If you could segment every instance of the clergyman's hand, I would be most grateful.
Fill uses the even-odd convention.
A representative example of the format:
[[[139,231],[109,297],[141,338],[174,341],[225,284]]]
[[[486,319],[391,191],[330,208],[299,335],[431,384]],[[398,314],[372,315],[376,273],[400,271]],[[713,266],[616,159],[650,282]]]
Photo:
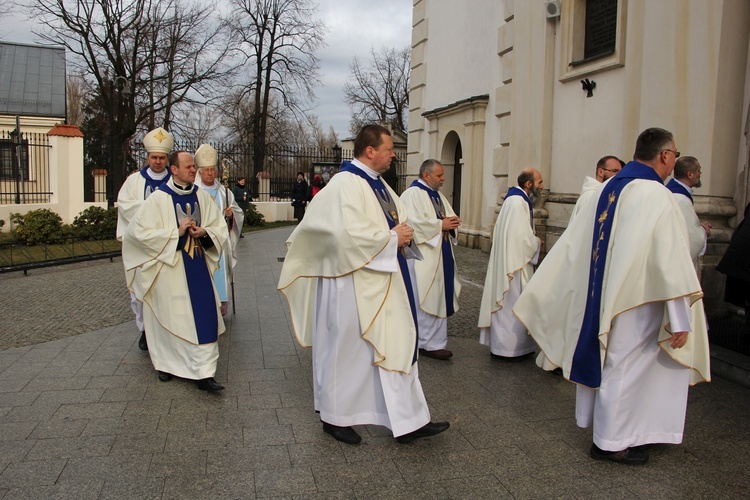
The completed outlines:
[[[461,225],[461,219],[456,216],[447,217],[442,220],[442,230],[445,231],[456,229]]]
[[[392,231],[396,232],[398,239],[398,247],[402,249],[402,247],[410,244],[413,238],[413,229],[405,223],[403,222],[393,227]]]
[[[686,330],[681,332],[677,332],[673,333],[670,342],[670,346],[675,349],[679,349],[686,345],[687,341],[688,333]]]
[[[178,233],[181,238],[189,228],[193,226],[195,222],[194,221],[193,219],[189,217],[185,217],[180,223],[178,229]]]
[[[207,231],[203,228],[195,225],[191,225],[188,229],[189,234],[194,238],[198,239],[203,237],[207,235]]]

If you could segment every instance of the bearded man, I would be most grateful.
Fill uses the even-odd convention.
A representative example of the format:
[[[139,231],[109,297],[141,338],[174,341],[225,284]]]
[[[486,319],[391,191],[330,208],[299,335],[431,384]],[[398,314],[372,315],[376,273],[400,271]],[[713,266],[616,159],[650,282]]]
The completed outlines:
[[[533,275],[541,248],[541,240],[535,236],[532,201],[540,195],[543,185],[542,174],[537,169],[529,168],[522,171],[518,177],[518,185],[509,188],[494,228],[493,239],[479,315],[480,343],[489,346],[492,358],[513,361],[519,361],[535,351],[536,344],[528,334],[526,328],[512,313],[512,309],[523,289]]]

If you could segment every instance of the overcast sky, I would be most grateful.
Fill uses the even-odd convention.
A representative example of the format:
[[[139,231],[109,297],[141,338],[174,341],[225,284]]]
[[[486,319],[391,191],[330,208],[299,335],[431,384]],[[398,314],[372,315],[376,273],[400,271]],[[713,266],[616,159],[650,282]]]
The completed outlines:
[[[412,0],[317,0],[319,15],[328,28],[326,39],[327,46],[318,52],[322,85],[316,89],[317,105],[312,112],[318,116],[321,124],[327,129],[329,125],[333,126],[340,138],[347,138],[350,110],[344,102],[342,88],[349,74],[349,64],[355,55],[362,61],[368,61],[370,48],[390,47],[399,48],[408,46],[411,40]],[[28,21],[17,15],[0,17],[0,40],[13,42],[32,43],[36,41],[31,31],[34,27],[33,21]]]

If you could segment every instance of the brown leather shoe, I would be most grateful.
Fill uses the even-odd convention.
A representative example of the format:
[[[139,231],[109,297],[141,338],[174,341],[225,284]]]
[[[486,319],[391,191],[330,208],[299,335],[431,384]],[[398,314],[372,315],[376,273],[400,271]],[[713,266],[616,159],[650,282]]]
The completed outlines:
[[[431,358],[441,360],[447,360],[453,356],[452,351],[446,349],[442,349],[436,350],[431,351],[419,348],[420,355]]]

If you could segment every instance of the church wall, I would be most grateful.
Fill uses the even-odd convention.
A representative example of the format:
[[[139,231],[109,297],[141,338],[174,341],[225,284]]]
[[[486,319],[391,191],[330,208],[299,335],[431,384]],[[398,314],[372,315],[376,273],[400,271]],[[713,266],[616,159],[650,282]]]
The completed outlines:
[[[417,0],[414,9],[414,31],[412,39],[412,83],[416,74],[430,84],[424,86],[412,84],[410,97],[409,140],[407,167],[410,180],[416,177],[419,166],[424,159],[434,157],[451,164],[445,166],[449,172],[453,171],[453,151],[446,147],[446,139],[452,130],[459,137],[463,152],[462,196],[464,228],[470,235],[468,244],[475,247],[480,232],[488,240],[488,231],[494,221],[498,187],[492,172],[494,150],[498,145],[497,137],[501,134],[501,125],[493,114],[495,83],[501,77],[502,69],[497,53],[498,27],[505,23],[503,2],[484,3],[482,9],[467,8],[466,4],[433,0]],[[426,112],[453,106],[446,112],[428,119],[422,115]],[[448,195],[452,186],[452,179],[444,185],[443,193]],[[487,99],[470,100],[487,95]],[[429,27],[425,36],[424,25]]]
[[[413,63],[422,79],[416,91],[410,120],[409,153],[409,172],[415,172],[422,159],[437,154],[451,129],[456,131],[464,147],[464,157],[474,163],[465,165],[462,189],[462,204],[472,203],[470,229],[479,238],[489,238],[504,193],[524,167],[533,166],[542,172],[548,192],[537,208],[537,227],[549,249],[565,227],[585,175],[593,175],[597,159],[611,153],[630,161],[637,136],[646,127],[659,126],[672,131],[681,154],[696,156],[702,164],[703,186],[696,190],[696,210],[701,218],[715,225],[704,264],[704,287],[719,289],[720,283],[710,273],[727,244],[737,207],[744,207],[748,142],[743,132],[750,104],[750,4],[747,0],[620,0],[618,52],[612,63],[570,68],[565,57],[573,42],[566,39],[572,16],[546,20],[542,2],[494,1],[473,2],[470,9],[463,4],[433,0],[415,1],[415,26],[419,24],[421,44]],[[485,135],[481,140],[475,136],[480,129],[465,126],[467,118],[478,118],[454,109],[423,117],[424,112],[437,109],[477,95],[487,95],[488,101],[481,129]],[[579,81],[585,78],[597,82],[592,97],[587,97]],[[563,16],[572,13],[584,0],[563,1]],[[467,238],[467,244],[488,249],[488,244]],[[481,144],[481,152],[471,150]]]

